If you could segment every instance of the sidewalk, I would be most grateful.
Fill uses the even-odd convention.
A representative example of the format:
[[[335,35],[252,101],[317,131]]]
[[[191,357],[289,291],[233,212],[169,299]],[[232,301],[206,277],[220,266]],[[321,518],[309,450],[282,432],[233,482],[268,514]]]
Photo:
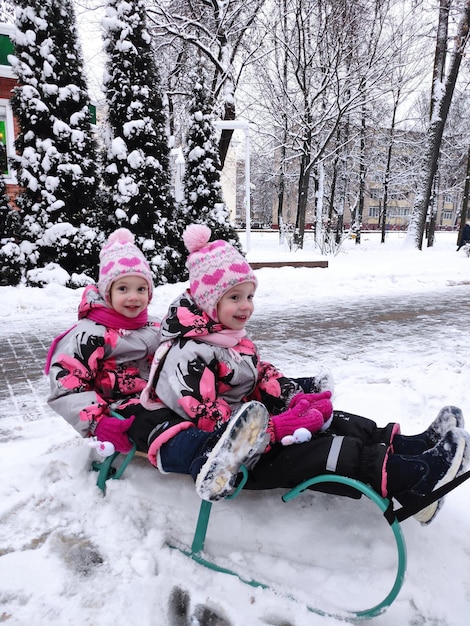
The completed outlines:
[[[0,334],[0,370],[1,374],[0,391],[0,417],[6,416],[15,417],[12,411],[16,413],[16,417],[26,417],[32,411],[34,404],[44,410],[48,389],[48,382],[43,373],[43,369],[48,348],[54,336],[60,330],[55,330],[55,324],[50,319],[40,326],[31,324],[31,320],[25,321],[13,320],[4,323],[8,325],[8,335]]]
[[[276,329],[276,341],[289,345],[288,359],[305,358],[309,349],[318,360],[331,359],[332,346],[340,346],[343,358],[368,358],[367,353],[388,352],[392,339],[395,352],[402,350],[404,354],[427,352],[425,336],[433,342],[433,352],[450,336],[465,338],[470,322],[470,290],[464,285],[448,290],[445,299],[437,297],[435,293],[410,295],[406,298],[390,296],[361,297],[359,306],[358,300],[349,298],[325,307],[322,303],[307,310],[294,307],[287,317],[283,308],[268,315],[257,314],[250,323],[250,331],[262,353],[273,351],[273,328]],[[68,328],[73,322],[73,314],[65,311],[49,317],[39,313],[25,317],[3,321],[0,336],[0,418],[8,415],[12,417],[12,406],[19,417],[30,411],[32,405],[47,411],[46,399],[49,392],[49,383],[43,372],[47,352],[54,337]],[[453,350],[454,357],[464,362],[467,354],[465,341],[457,340]],[[363,338],[358,345],[358,327]],[[289,370],[289,363],[282,363],[283,367]]]

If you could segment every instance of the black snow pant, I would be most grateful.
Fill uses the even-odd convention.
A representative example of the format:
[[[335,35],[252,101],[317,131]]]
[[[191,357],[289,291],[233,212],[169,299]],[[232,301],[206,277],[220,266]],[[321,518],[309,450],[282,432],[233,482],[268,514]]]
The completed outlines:
[[[335,410],[330,428],[325,432],[314,435],[309,442],[287,446],[273,444],[268,452],[261,454],[257,463],[251,468],[244,488],[251,490],[263,490],[279,488],[293,488],[302,482],[321,474],[335,474],[357,479],[369,484],[380,494],[385,472],[385,465],[394,431],[395,424],[391,423],[380,429],[374,421],[349,413]],[[151,442],[166,429],[188,421],[166,408],[150,411],[138,404],[118,411],[125,419],[136,414],[136,418],[128,432],[130,439],[135,442],[139,451],[147,453]],[[361,495],[358,491],[351,487],[337,483],[326,483],[313,486],[314,490],[357,498]]]
[[[179,416],[171,410],[165,407],[160,409],[152,410],[145,409],[141,404],[134,404],[122,409],[118,409],[118,413],[124,417],[128,418],[135,414],[136,418],[127,433],[130,438],[136,445],[139,452],[147,453],[151,442],[165,431],[174,426],[190,421]]]
[[[249,472],[249,476],[244,488],[252,490],[261,490],[279,488],[293,488],[304,481],[322,474],[336,474],[360,480],[368,484],[381,495],[386,461],[394,431],[395,424],[391,423],[383,428],[378,428],[375,422],[366,418],[341,411],[334,410],[331,427],[326,431],[313,436],[309,442],[287,446],[276,444],[272,445],[271,450],[261,455],[260,459]],[[325,483],[311,487],[315,490],[359,499],[361,495],[355,488],[338,483]]]

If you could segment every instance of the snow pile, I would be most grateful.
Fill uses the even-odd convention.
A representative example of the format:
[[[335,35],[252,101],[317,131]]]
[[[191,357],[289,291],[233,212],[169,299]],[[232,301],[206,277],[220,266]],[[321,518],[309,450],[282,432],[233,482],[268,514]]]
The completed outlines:
[[[88,470],[96,453],[44,404],[48,389],[40,370],[51,337],[74,324],[80,291],[49,283],[44,289],[1,287],[0,341],[5,381],[0,387],[0,521],[0,621],[14,625],[52,625],[229,626],[302,626],[342,624],[341,620],[308,612],[304,603],[334,611],[371,607],[389,592],[396,570],[396,551],[391,531],[372,502],[307,493],[286,504],[281,501],[282,492],[244,492],[235,500],[214,504],[205,548],[208,555],[246,577],[270,583],[272,590],[249,587],[233,577],[203,568],[167,545],[190,546],[200,504],[190,478],[160,474],[142,458],[135,458],[120,481],[109,481],[105,498],[96,487],[96,474]],[[251,332],[264,356],[290,375],[312,374],[319,360],[333,370],[336,383],[334,405],[375,419],[380,423],[397,420],[406,434],[424,429],[444,404],[460,405],[470,425],[468,330],[470,323],[470,259],[455,250],[456,234],[438,233],[436,248],[421,251],[401,251],[402,238],[394,236],[382,247],[376,235],[365,235],[360,248],[347,241],[341,254],[329,260],[329,269],[282,268],[258,270],[259,286]],[[401,524],[408,548],[407,576],[399,596],[387,612],[370,622],[379,626],[413,625],[466,626],[470,609],[470,587],[468,519],[470,483],[450,494],[435,521],[424,529],[413,518]],[[277,235],[252,233],[250,260],[282,259],[291,254],[277,244]],[[184,286],[180,284],[157,287],[151,311],[159,316]],[[319,258],[313,248],[294,257]]]

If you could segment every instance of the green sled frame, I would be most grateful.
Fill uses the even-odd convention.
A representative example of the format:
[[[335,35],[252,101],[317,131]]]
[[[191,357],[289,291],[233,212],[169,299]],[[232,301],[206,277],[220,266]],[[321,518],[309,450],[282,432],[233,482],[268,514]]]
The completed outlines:
[[[404,581],[407,563],[406,544],[399,521],[395,518],[386,521],[392,530],[397,552],[397,568],[394,582],[389,592],[382,601],[372,607],[354,611],[345,610],[341,615],[307,605],[308,611],[323,616],[333,617],[344,620],[372,618],[381,614],[393,603],[400,591]],[[278,594],[278,590],[263,582],[243,577],[233,570],[220,566],[204,557],[204,548],[212,506],[212,502],[202,500],[191,548],[187,549],[174,545],[168,544],[171,549],[177,550],[197,563],[216,572],[232,575],[251,587],[271,590]],[[361,481],[342,476],[325,474],[306,480],[282,496],[283,502],[289,502],[310,488],[320,484],[331,483],[338,483],[352,487],[375,503],[384,515],[390,510],[391,504],[389,499],[381,497],[370,487]],[[97,485],[105,494],[107,479],[120,479],[135,454],[136,446],[127,454],[118,468],[113,467],[113,463],[120,453],[116,452],[100,462],[96,461],[92,462],[92,469],[99,472]],[[243,465],[240,469],[243,477],[235,492],[225,499],[233,499],[240,493],[248,477],[248,472]],[[299,602],[292,594],[283,594],[292,601]]]

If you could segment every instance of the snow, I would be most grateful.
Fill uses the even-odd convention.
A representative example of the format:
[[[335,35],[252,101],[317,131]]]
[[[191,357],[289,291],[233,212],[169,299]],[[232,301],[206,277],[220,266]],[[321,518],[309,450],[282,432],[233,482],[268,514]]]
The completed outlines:
[[[109,481],[105,498],[96,487],[96,473],[88,471],[95,451],[46,406],[47,380],[27,364],[28,355],[18,357],[18,368],[28,371],[26,386],[0,386],[3,401],[0,410],[0,621],[13,625],[184,626],[331,625],[345,623],[336,618],[308,612],[304,603],[336,613],[373,606],[389,592],[397,569],[393,536],[377,507],[365,498],[354,500],[309,492],[286,504],[281,501],[282,491],[242,493],[237,499],[214,504],[205,548],[208,555],[246,577],[269,583],[273,589],[253,588],[234,577],[203,568],[167,544],[190,545],[200,504],[189,477],[159,474],[142,457],[132,461],[121,480]],[[380,424],[398,420],[407,434],[422,431],[445,404],[456,404],[470,420],[468,328],[470,324],[470,258],[455,249],[456,233],[437,233],[435,247],[421,251],[403,249],[404,234],[389,234],[386,245],[379,244],[379,234],[364,234],[360,247],[348,239],[338,255],[328,257],[328,269],[286,268],[256,270],[259,281],[252,331],[265,357],[291,376],[314,373],[317,358],[335,374],[335,406],[375,419]],[[407,577],[394,604],[370,623],[380,626],[415,625],[466,626],[470,609],[469,527],[470,481],[447,496],[445,505],[433,523],[424,528],[411,518],[401,524],[408,551]],[[26,336],[31,348],[39,342],[45,351],[54,335],[73,325],[81,291],[49,283],[45,288],[1,287],[0,336],[3,368],[10,353],[20,355],[21,336]],[[278,244],[276,234],[251,232],[249,261],[319,259],[309,234],[304,251],[293,253]],[[150,311],[159,316],[185,285],[165,285],[156,289]],[[407,326],[401,311],[415,305],[417,322],[413,330]],[[420,310],[420,302],[442,308],[442,320]],[[392,321],[380,321],[388,309],[396,312]],[[186,597],[187,619],[181,618]]]

